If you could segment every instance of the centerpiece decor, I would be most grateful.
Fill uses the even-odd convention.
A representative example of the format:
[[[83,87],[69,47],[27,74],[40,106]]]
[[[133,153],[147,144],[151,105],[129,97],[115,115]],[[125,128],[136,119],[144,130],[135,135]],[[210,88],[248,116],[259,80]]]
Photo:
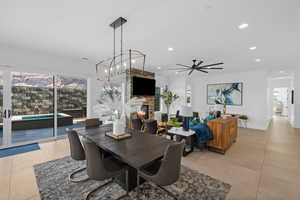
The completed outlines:
[[[98,100],[98,104],[94,107],[94,111],[98,116],[100,119],[105,120],[112,121],[113,125],[113,134],[116,135],[121,135],[125,133],[126,123],[126,117],[130,118],[131,113],[136,112],[140,112],[145,99],[141,98],[131,98],[127,103],[123,104],[122,99],[122,94],[120,90],[120,89],[121,88],[105,86],[107,87],[104,87],[99,99]]]
[[[160,95],[163,100],[163,101],[166,106],[167,110],[167,114],[169,115],[170,107],[172,104],[173,103],[180,97],[168,89],[168,87],[166,86],[163,91],[161,95]]]
[[[111,87],[107,86],[105,87],[104,87],[99,99],[98,98],[98,103],[99,104],[94,107],[94,112],[98,114],[99,118],[103,120],[112,121],[113,123],[113,133],[117,135],[124,133],[125,127],[125,120],[123,115],[122,114],[122,97],[120,89],[116,87]]]

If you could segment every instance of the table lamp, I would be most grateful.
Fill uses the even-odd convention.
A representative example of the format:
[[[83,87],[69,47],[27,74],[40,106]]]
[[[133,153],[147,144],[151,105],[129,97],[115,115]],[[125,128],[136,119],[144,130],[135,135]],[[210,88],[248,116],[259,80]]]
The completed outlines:
[[[192,108],[188,106],[182,106],[180,110],[180,116],[182,116],[184,118],[183,123],[183,129],[184,131],[188,131],[189,129],[189,121],[190,117],[194,116],[193,115],[192,110]]]

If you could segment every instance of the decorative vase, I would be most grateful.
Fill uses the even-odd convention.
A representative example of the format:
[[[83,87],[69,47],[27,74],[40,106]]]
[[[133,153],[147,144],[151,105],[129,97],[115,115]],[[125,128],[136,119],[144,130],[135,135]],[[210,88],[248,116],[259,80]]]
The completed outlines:
[[[118,119],[114,121],[113,122],[113,134],[116,135],[121,135],[125,133],[124,130],[125,132],[125,125],[123,121],[123,120]]]

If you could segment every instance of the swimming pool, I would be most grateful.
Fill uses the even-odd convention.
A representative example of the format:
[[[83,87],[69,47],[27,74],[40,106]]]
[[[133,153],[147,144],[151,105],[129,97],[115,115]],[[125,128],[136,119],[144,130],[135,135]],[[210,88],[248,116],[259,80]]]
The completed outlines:
[[[54,126],[54,114],[42,114],[40,115],[33,115],[13,116],[12,119],[12,130],[27,130],[34,129],[49,128],[53,128]],[[58,127],[63,126],[73,125],[73,116],[62,113],[57,114],[57,123]]]

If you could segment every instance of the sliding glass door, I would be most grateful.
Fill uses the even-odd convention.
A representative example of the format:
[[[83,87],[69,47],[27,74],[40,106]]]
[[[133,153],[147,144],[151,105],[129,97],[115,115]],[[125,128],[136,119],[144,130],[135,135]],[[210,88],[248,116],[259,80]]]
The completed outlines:
[[[11,121],[12,125],[11,138],[12,143],[21,143],[34,141],[54,137],[54,77],[50,75],[46,74],[29,73],[19,72],[12,72],[12,96],[11,94],[12,102],[12,116]]]
[[[56,76],[57,100],[57,125],[58,123],[57,134],[58,136],[65,135],[67,128],[77,128],[85,126],[86,112],[87,104],[87,80],[81,78],[66,76]]]
[[[3,131],[4,127],[4,121],[3,116],[4,112],[3,101],[3,74],[4,73],[0,72],[0,113],[1,111],[0,116],[0,147],[3,143],[4,137]]]
[[[85,123],[87,103],[87,80],[83,78],[62,76],[58,76],[47,74],[34,73],[16,72],[0,72],[0,108],[1,112],[0,117],[0,148],[22,144],[30,143],[55,137],[65,135],[67,128],[85,127]]]

